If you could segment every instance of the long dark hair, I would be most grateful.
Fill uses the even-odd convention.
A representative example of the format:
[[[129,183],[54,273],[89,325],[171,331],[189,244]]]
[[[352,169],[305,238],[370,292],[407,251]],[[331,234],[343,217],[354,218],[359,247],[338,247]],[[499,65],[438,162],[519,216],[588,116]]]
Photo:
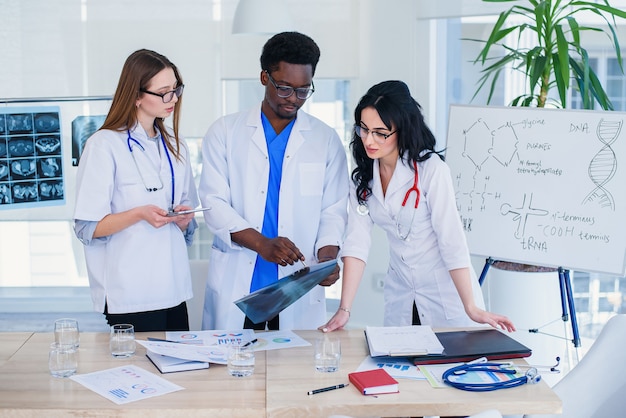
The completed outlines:
[[[427,160],[431,155],[436,154],[443,160],[443,153],[435,151],[436,139],[426,124],[421,111],[421,107],[411,95],[408,87],[403,81],[385,81],[371,87],[359,102],[354,112],[355,126],[361,123],[361,114],[364,109],[370,107],[374,108],[387,128],[391,130],[394,124],[397,131],[397,140],[400,158],[411,166],[413,161],[418,162]],[[352,173],[352,179],[356,186],[357,201],[364,202],[371,195],[372,190],[369,184],[373,176],[373,159],[368,157],[361,138],[353,132],[350,146],[356,166]]]
[[[152,78],[165,68],[172,68],[178,85],[184,84],[182,78],[176,66],[164,56],[151,50],[141,49],[131,54],[124,64],[110,110],[101,129],[106,129],[118,131],[124,131],[133,127],[137,122],[137,113],[135,102],[139,95],[143,94],[140,89],[145,89]],[[182,95],[174,105],[173,118],[173,137],[167,132],[162,118],[156,118],[155,123],[158,129],[165,138],[168,149],[172,152],[176,159],[180,160],[180,154],[179,123],[182,100]]]

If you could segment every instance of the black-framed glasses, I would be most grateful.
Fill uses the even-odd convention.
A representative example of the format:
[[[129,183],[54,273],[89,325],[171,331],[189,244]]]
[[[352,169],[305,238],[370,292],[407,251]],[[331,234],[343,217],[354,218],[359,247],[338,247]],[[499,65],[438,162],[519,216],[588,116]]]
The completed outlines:
[[[392,135],[399,131],[397,130],[392,132],[388,134],[366,128],[359,124],[354,126],[355,133],[362,139],[366,139],[370,132],[374,140],[374,141],[380,144],[385,144],[387,139]]]
[[[301,100],[305,100],[309,98],[313,94],[315,90],[314,85],[312,80],[311,87],[294,88],[290,86],[278,85],[276,83],[267,70],[265,70],[266,74],[267,74],[270,81],[275,88],[277,92],[278,97],[283,98],[287,98],[291,96],[295,93],[297,98]]]
[[[168,103],[172,101],[175,94],[179,99],[182,96],[184,88],[184,84],[181,84],[173,90],[163,93],[157,93],[149,91],[145,89],[140,89],[141,92],[152,95],[156,96],[161,97],[163,103]]]

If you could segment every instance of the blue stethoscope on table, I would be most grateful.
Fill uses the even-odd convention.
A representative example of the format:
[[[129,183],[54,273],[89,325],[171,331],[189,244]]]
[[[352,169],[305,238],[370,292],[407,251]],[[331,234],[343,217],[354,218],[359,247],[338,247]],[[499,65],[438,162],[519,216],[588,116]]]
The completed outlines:
[[[418,187],[419,177],[416,161],[413,161],[414,173],[414,181],[412,187],[408,189],[403,200],[401,208],[396,219],[396,230],[398,237],[402,240],[406,240],[410,233],[416,210],[418,206],[420,198],[420,192]],[[359,204],[356,210],[359,215],[365,216],[369,214],[369,209],[366,202],[364,201]],[[416,194],[414,207],[413,210],[405,207],[410,197],[413,192]]]
[[[503,380],[494,377],[494,382],[470,382],[462,378],[469,372],[479,372],[503,374],[511,376],[514,376],[518,371],[512,367],[512,363],[496,363],[488,362],[485,357],[450,368],[445,371],[442,376],[442,380],[447,384],[460,390],[479,392],[490,391],[520,386],[527,383],[536,384],[542,379],[536,367],[529,367],[524,375]],[[555,367],[550,370],[555,370]]]
[[[149,192],[153,192],[163,189],[163,184],[161,179],[155,169],[156,178],[159,180],[159,184],[155,185],[149,184],[146,180],[134,153],[132,143],[136,144],[145,154],[145,149],[139,141],[132,137],[129,130],[127,130],[127,144],[145,188]],[[163,136],[159,132],[159,136],[162,144],[169,164],[171,176],[171,198],[169,210],[173,210],[175,198],[175,177],[173,164]],[[147,165],[154,169],[152,162]]]

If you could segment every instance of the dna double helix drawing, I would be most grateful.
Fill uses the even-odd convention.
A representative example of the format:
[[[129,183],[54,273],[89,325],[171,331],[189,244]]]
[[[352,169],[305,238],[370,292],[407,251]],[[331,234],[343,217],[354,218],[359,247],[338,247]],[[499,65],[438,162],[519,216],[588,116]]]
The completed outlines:
[[[608,121],[602,118],[598,124],[596,133],[598,138],[604,145],[591,160],[588,169],[588,173],[589,177],[596,187],[588,193],[581,204],[590,204],[595,203],[600,207],[615,210],[615,203],[614,198],[610,191],[605,187],[613,177],[617,170],[617,161],[614,150],[610,147],[617,139],[621,132],[623,121]]]

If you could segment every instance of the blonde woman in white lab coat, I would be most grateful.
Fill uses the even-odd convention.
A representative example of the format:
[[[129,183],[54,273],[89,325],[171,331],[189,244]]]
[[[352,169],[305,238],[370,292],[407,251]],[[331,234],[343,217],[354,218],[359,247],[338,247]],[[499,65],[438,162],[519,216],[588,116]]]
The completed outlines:
[[[109,324],[132,323],[137,331],[183,331],[189,329],[186,302],[193,295],[186,243],[190,244],[197,225],[192,214],[168,216],[168,212],[192,209],[199,204],[186,145],[177,133],[183,83],[176,66],[161,54],[144,49],[134,52],[126,60],[110,110],[102,128],[88,139],[80,160],[77,176],[77,193],[74,217],[76,234],[84,246],[92,299],[96,310],[104,313]],[[163,121],[173,114],[173,129],[167,128]]]
[[[351,307],[364,271],[371,243],[371,229],[376,224],[386,232],[390,249],[390,262],[384,285],[384,326],[429,325],[436,327],[459,327],[486,324],[509,331],[515,330],[512,322],[504,316],[486,312],[478,281],[473,271],[463,230],[456,208],[454,192],[448,166],[434,149],[436,140],[423,120],[419,105],[411,96],[407,85],[400,81],[386,81],[372,87],[361,99],[355,111],[355,128],[351,147],[356,166],[352,173],[348,227],[341,254],[344,265],[341,302],[338,310],[330,320],[319,328],[325,332],[343,328],[349,319]]]

